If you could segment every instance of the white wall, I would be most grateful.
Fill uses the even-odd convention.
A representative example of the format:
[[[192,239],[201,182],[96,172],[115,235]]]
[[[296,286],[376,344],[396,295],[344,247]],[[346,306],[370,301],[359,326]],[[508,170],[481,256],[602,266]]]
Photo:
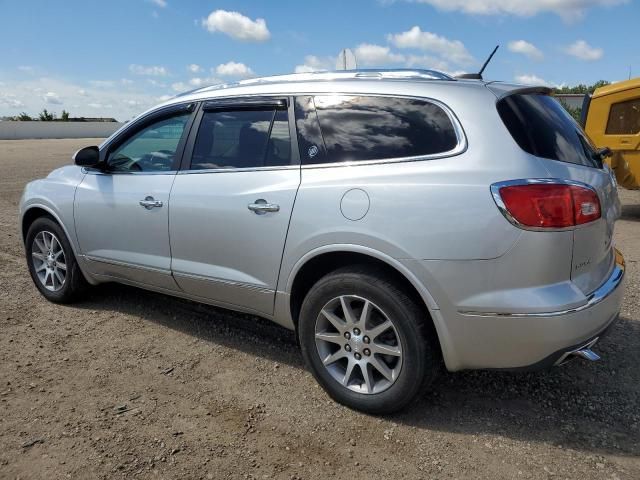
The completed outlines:
[[[0,140],[15,139],[70,138],[105,138],[109,136],[124,124],[116,122],[64,122],[58,121],[54,122],[50,121],[0,121]]]

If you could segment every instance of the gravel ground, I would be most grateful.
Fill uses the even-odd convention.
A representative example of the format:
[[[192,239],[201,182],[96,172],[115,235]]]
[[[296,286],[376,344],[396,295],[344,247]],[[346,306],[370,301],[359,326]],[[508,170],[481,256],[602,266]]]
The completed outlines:
[[[0,411],[0,478],[280,478],[284,479],[343,478],[466,478],[523,479],[529,478],[640,479],[640,287],[640,192],[622,191],[623,217],[617,225],[616,242],[628,261],[627,290],[620,321],[596,349],[604,357],[600,363],[573,362],[567,366],[533,374],[470,372],[442,375],[430,391],[406,412],[383,418],[356,413],[333,403],[305,370],[292,333],[263,320],[123,286],[107,285],[93,289],[85,302],[70,306],[48,304],[37,292],[27,272],[17,225],[17,206],[24,184],[69,161],[70,152],[93,141],[85,140],[0,141]]]

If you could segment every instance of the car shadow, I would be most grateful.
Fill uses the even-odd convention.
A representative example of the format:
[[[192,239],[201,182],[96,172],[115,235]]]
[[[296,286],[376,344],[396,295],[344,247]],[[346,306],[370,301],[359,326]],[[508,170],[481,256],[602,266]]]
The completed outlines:
[[[640,357],[637,347],[640,342],[640,322],[621,317],[596,349],[604,358],[595,364],[576,359],[565,366],[532,373],[514,373],[499,371],[471,371],[452,373],[443,372],[429,389],[407,410],[387,417],[387,420],[429,431],[433,430],[476,435],[489,435],[528,442],[541,442],[578,450],[632,456],[640,456],[640,394],[640,376],[637,369]],[[294,333],[264,319],[117,284],[107,284],[95,289],[86,302],[76,305],[81,308],[122,312],[204,340],[299,369],[304,368]]]
[[[640,204],[623,204],[622,207],[621,215],[620,219],[630,221],[640,222]]]

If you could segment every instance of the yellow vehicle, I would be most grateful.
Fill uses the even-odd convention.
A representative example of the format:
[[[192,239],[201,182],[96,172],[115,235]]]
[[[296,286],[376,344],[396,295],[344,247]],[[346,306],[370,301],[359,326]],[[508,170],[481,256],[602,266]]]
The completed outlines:
[[[588,135],[598,148],[610,147],[612,154],[606,161],[615,173],[619,185],[628,189],[640,189],[640,77],[630,80],[608,85],[596,89],[592,95],[585,98],[582,110],[582,124]]]

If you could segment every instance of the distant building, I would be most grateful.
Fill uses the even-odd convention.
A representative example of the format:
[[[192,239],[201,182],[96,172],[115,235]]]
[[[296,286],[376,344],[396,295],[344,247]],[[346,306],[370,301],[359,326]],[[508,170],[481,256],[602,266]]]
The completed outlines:
[[[568,106],[568,107],[573,109],[578,108],[582,108],[583,103],[585,94],[553,94],[557,99]]]

